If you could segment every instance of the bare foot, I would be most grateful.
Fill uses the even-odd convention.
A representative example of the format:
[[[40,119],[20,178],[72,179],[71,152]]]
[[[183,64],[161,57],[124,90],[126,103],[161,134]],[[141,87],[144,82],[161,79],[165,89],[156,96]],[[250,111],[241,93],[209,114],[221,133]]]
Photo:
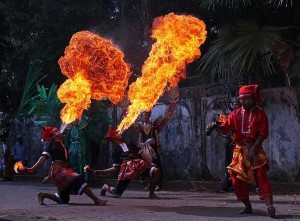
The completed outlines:
[[[276,211],[275,207],[271,206],[268,206],[267,211],[270,218],[275,218],[276,212]]]
[[[149,199],[160,199],[158,196],[153,193],[154,194],[149,194]]]
[[[102,206],[106,206],[107,202],[107,201],[99,199],[95,201],[95,205]]]
[[[40,205],[47,205],[43,202],[44,198],[45,198],[43,193],[39,192],[38,193],[38,201]]]
[[[106,184],[104,184],[100,191],[100,195],[102,196],[106,196],[105,195],[108,190],[109,186]]]
[[[238,212],[240,213],[238,214],[251,214],[252,212],[252,207],[246,207]]]

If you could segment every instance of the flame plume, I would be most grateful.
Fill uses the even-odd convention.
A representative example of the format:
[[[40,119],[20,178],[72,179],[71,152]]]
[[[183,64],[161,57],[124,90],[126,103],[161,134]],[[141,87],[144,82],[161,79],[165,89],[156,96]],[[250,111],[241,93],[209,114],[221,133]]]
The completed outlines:
[[[186,78],[186,64],[192,62],[201,56],[200,47],[205,41],[207,32],[205,23],[197,18],[191,16],[181,15],[176,15],[173,13],[168,14],[168,15],[156,18],[153,24],[152,35],[151,37],[157,40],[153,46],[148,58],[145,62],[142,68],[142,75],[137,81],[130,85],[128,96],[131,104],[128,108],[127,115],[120,123],[117,130],[121,133],[131,125],[132,125],[138,116],[141,110],[147,111],[151,110],[154,105],[162,94],[163,94],[165,89],[175,88],[178,85],[180,78]]]
[[[69,78],[59,87],[57,94],[62,103],[67,103],[61,112],[61,118],[63,123],[67,124],[77,119],[80,119],[84,109],[88,109],[92,99],[101,100],[107,97],[112,103],[116,104],[123,99],[128,84],[128,80],[131,76],[130,65],[124,62],[124,54],[113,45],[111,41],[105,39],[95,34],[88,31],[82,31],[74,34],[71,39],[69,46],[66,47],[64,56],[61,57],[58,62],[60,66],[62,73]]]
[[[58,91],[58,96],[62,103],[66,103],[65,107],[61,110],[61,117],[63,122],[71,122],[75,120],[75,119],[79,119],[83,110],[83,109],[87,109],[90,105],[91,101],[91,85],[89,81],[85,79],[85,78],[81,73],[77,73],[74,77],[73,80],[71,79],[66,80],[60,87]]]

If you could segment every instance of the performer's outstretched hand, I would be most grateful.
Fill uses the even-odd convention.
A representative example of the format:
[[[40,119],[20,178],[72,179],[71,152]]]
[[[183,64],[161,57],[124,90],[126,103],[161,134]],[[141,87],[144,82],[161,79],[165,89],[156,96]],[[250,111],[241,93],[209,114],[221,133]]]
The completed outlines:
[[[28,167],[24,167],[22,168],[18,168],[18,172],[26,174],[34,174],[35,172],[29,168]]]
[[[99,176],[106,174],[107,173],[102,170],[94,170],[93,173],[94,175]]]
[[[84,172],[90,171],[91,169],[89,165],[86,165],[82,168],[84,168]]]
[[[212,122],[208,124],[206,128],[206,135],[209,136],[210,136],[210,135],[214,129],[217,129],[215,128],[219,125],[218,124],[217,122]]]
[[[93,173],[93,175],[97,175],[96,176],[98,175],[102,175],[106,173],[102,171],[104,170],[95,170],[91,168],[90,167],[89,165],[85,165],[84,168],[84,172],[85,172],[89,171]]]
[[[83,169],[84,169],[84,172],[92,171],[90,172],[94,173],[94,169],[90,168],[90,165],[85,165]]]

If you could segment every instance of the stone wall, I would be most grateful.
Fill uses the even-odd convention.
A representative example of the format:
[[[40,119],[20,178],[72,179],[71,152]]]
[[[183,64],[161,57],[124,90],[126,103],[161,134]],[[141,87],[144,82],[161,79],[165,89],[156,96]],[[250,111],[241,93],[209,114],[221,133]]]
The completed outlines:
[[[211,120],[214,114],[228,112],[222,99],[207,107],[213,100],[218,100],[218,98],[224,98],[224,95],[215,94],[211,96],[207,96],[203,87],[194,87],[181,89],[180,94],[180,100],[177,107],[177,114],[175,118],[171,120],[164,130],[160,135],[163,146],[163,165],[165,178],[169,180],[192,180],[223,179],[226,172],[225,165],[225,153],[226,139],[214,133],[210,136],[205,136],[205,127]],[[300,180],[300,138],[299,134],[300,130],[299,117],[299,92],[290,88],[275,88],[262,91],[262,97],[264,100],[264,108],[269,118],[269,137],[263,143],[264,149],[271,163],[271,167],[269,173],[270,178],[275,181],[280,181],[295,182]],[[165,104],[157,105],[153,111],[155,115],[163,110]]]
[[[275,180],[292,182],[296,181],[300,181],[300,139],[299,132],[300,134],[299,90],[298,92],[289,88],[277,88],[264,91],[263,95],[265,99],[265,109],[268,115],[270,127],[269,128],[269,138],[265,141],[264,146],[271,163],[270,176]]]

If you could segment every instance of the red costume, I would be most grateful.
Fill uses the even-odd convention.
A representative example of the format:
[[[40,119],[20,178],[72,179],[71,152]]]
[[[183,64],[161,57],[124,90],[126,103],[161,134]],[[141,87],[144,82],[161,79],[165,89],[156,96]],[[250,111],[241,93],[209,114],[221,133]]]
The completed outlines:
[[[257,105],[247,111],[242,107],[232,112],[224,123],[219,127],[219,131],[225,134],[231,131],[235,132],[233,138],[236,145],[233,152],[233,157],[232,161],[228,167],[228,171],[231,175],[233,186],[238,200],[244,200],[249,198],[248,185],[250,183],[256,182],[260,189],[261,199],[272,197],[272,193],[271,186],[267,177],[267,172],[269,168],[269,162],[263,149],[261,146],[256,149],[255,156],[255,161],[251,163],[248,158],[249,150],[256,141],[259,136],[267,139],[268,133],[268,120],[266,114],[259,105]],[[257,85],[248,85],[240,88],[239,95],[240,99],[245,96],[254,95],[257,104],[261,103]]]
[[[84,189],[87,185],[84,181],[80,174],[75,173],[70,167],[69,169],[68,155],[67,151],[61,142],[51,139],[51,135],[54,131],[58,131],[56,127],[44,126],[43,129],[43,141],[49,141],[48,145],[42,153],[42,156],[52,159],[52,164],[50,170],[50,178],[57,188],[59,193],[55,194],[57,198],[59,203],[68,203],[70,198],[69,197],[70,193],[73,192],[76,194],[82,194]]]
[[[151,165],[135,153],[135,151],[129,150],[127,146],[123,141],[122,135],[117,132],[112,126],[110,126],[108,135],[104,137],[105,140],[114,142],[118,144],[121,148],[116,148],[113,152],[112,157],[113,163],[113,167],[119,167],[118,181],[115,187],[111,190],[111,194],[115,197],[121,197],[121,196],[131,181],[132,180],[137,178],[142,175],[151,177],[154,169],[155,169],[154,165]],[[101,194],[105,195],[105,192]]]

